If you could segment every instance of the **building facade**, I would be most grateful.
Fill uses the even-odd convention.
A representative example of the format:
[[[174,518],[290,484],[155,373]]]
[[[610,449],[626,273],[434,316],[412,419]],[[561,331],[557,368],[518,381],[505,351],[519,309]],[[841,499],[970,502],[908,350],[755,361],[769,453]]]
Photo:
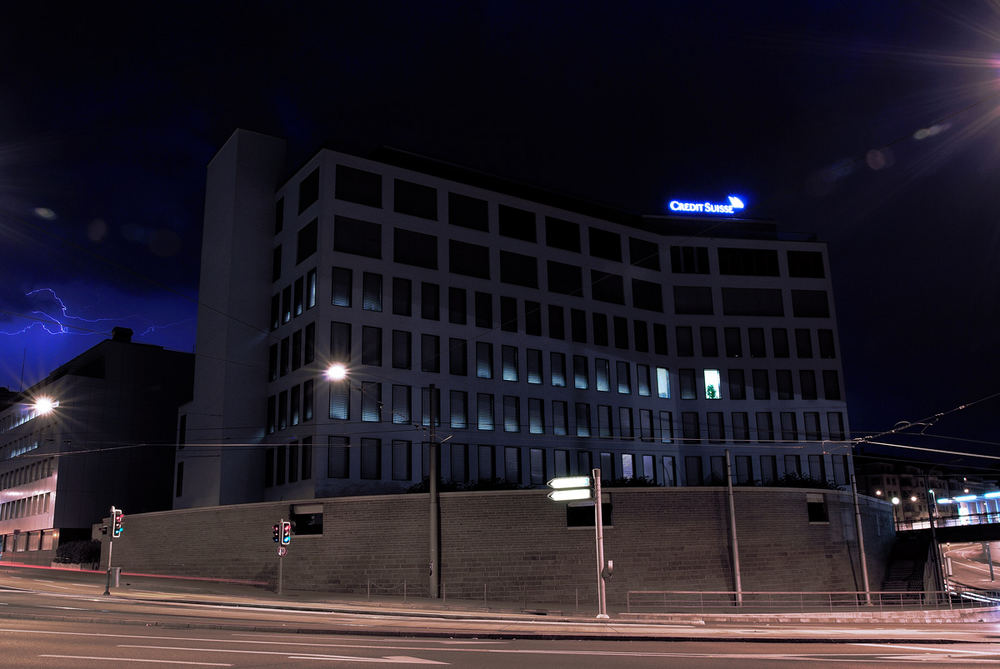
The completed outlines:
[[[131,342],[132,330],[115,327],[113,335],[52,372],[46,378],[22,392],[9,394],[0,411],[0,544],[5,560],[48,563],[60,542],[91,538],[91,526],[107,516],[112,504],[132,514],[170,508],[177,406],[190,399],[193,370],[193,355]]]
[[[428,443],[440,442],[442,479],[459,487],[497,479],[521,486],[542,486],[550,477],[601,469],[604,479],[645,479],[663,486],[722,483],[728,450],[737,484],[767,485],[789,475],[845,484],[849,476],[847,411],[826,245],[807,238],[781,238],[772,224],[758,221],[631,215],[390,149],[369,159],[323,149],[287,179],[283,176],[284,141],[241,130],[217,153],[208,170],[194,400],[181,409],[175,479],[175,508],[399,491],[421,482],[428,472]],[[345,365],[347,378],[333,381],[325,373],[335,362]]]

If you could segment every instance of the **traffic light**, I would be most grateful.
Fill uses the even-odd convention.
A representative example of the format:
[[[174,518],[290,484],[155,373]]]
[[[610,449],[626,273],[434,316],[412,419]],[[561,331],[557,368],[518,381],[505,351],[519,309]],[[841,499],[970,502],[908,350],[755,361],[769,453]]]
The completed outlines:
[[[287,521],[283,521],[281,524],[281,544],[286,545],[290,544],[291,538],[291,522]]]
[[[120,537],[123,531],[123,510],[119,509],[114,509],[112,517],[112,536],[116,538]]]
[[[280,542],[281,533],[281,529],[279,524],[273,524],[273,540],[276,544]]]

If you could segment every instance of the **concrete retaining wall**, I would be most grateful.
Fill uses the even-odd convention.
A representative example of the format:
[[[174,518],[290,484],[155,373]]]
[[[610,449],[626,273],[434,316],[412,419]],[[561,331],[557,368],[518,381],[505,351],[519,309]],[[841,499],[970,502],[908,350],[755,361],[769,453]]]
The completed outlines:
[[[542,490],[447,493],[441,494],[442,578],[447,598],[484,599],[516,601],[545,602],[590,602],[596,598],[596,566],[593,527],[567,527],[566,504],[549,501]],[[623,606],[628,589],[731,590],[733,586],[726,488],[691,487],[687,488],[607,488],[612,507],[611,524],[605,529],[606,557],[615,561],[614,577],[608,585],[609,606]],[[428,589],[428,495],[416,494],[302,500],[301,504],[323,504],[323,534],[294,537],[283,563],[284,588],[353,593],[402,594],[404,581],[410,596],[426,596]],[[735,498],[742,581],[744,590],[860,590],[862,586],[850,493],[782,488],[736,488]],[[281,518],[288,519],[293,501],[192,509],[127,516],[124,535],[113,544],[114,565],[136,572],[275,581],[278,561],[271,526]],[[864,498],[863,515],[871,584],[881,583],[892,541],[891,510],[884,502]],[[824,495],[829,522],[809,522],[806,495]]]

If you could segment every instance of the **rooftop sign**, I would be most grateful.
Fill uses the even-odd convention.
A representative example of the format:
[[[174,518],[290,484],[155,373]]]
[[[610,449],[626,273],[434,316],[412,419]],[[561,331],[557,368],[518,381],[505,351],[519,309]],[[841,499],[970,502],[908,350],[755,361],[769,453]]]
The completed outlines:
[[[694,202],[675,200],[671,200],[668,205],[670,212],[675,213],[707,214],[714,215],[732,215],[737,213],[745,207],[744,203],[739,196],[729,195],[726,203],[698,202]]]

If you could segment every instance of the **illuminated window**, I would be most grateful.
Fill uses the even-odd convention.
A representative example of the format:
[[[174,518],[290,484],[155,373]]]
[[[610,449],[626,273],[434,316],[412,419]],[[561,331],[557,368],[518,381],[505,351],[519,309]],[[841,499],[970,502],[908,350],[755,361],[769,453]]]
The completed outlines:
[[[705,395],[705,399],[722,399],[721,388],[721,378],[720,371],[716,369],[704,369]]]
[[[587,365],[587,360],[586,356],[578,355],[573,355],[574,381],[574,388],[585,390],[589,388],[589,379]]]
[[[477,342],[476,345],[477,378],[493,379],[493,344],[485,342]]]
[[[576,419],[576,435],[579,437],[591,437],[591,412],[589,403],[576,403],[575,407]]]
[[[408,425],[411,421],[411,387],[407,385],[400,385],[394,384],[392,387],[392,423]]]
[[[542,373],[542,352],[537,349],[529,349],[527,351],[527,382],[530,384],[543,384]]]
[[[566,387],[566,380],[565,357],[564,353],[555,352],[551,352],[550,357],[550,365],[551,385],[554,387]]]
[[[670,391],[669,370],[662,367],[656,367],[657,389],[658,398],[665,399],[670,399]]]
[[[348,268],[332,267],[332,294],[331,303],[336,306],[350,307],[352,302],[352,270]]]
[[[520,432],[520,408],[519,397],[515,396],[503,396],[504,425],[504,432]]]
[[[631,386],[630,367],[628,362],[622,361],[618,361],[616,364],[616,371],[619,394],[631,394]]]
[[[468,429],[467,407],[468,403],[468,395],[466,391],[450,390],[450,423],[452,428],[459,429]]]
[[[529,398],[528,402],[529,410],[529,432],[532,434],[544,434],[544,418],[543,399]]]
[[[567,407],[566,401],[552,400],[552,412],[553,434],[560,436],[564,436],[568,434]]]
[[[502,379],[505,381],[510,381],[514,382],[518,381],[519,376],[518,367],[518,348],[513,346],[502,345],[501,349],[502,359]]]

